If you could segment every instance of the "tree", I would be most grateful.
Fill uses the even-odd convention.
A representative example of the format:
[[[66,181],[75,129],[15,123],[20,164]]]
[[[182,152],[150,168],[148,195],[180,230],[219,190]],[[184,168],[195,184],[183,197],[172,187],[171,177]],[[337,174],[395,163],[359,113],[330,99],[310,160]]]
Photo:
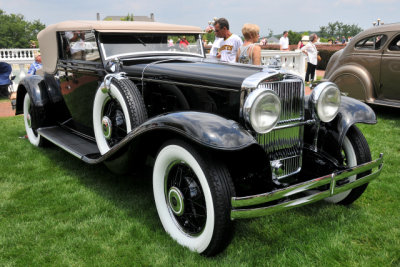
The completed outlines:
[[[128,13],[126,17],[121,18],[121,21],[134,21],[134,17],[133,13],[131,14]]]
[[[355,36],[356,35],[363,30],[363,29],[358,26],[357,24],[353,24],[351,25],[342,23],[342,22],[337,21],[335,22],[329,22],[327,26],[320,26],[319,36],[325,38],[330,38],[334,39],[337,37],[345,36],[346,37],[351,36]]]
[[[0,48],[29,48],[31,41],[37,42],[37,35],[41,30],[45,28],[45,25],[40,22],[40,20],[35,20],[31,22],[25,20],[23,15],[19,14],[7,14],[2,10],[0,8]]]
[[[289,43],[290,45],[297,44],[298,44],[298,43],[301,39],[302,38],[302,34],[289,30],[288,33]]]

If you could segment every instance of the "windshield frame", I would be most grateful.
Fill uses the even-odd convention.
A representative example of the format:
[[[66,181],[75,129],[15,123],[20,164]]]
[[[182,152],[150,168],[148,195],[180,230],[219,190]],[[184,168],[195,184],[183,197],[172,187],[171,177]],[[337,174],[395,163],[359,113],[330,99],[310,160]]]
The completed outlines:
[[[115,58],[133,57],[154,56],[183,56],[203,58],[205,57],[204,47],[202,43],[202,34],[184,33],[166,33],[160,32],[162,33],[146,33],[149,34],[165,34],[169,36],[171,35],[178,36],[193,36],[197,37],[197,42],[201,52],[201,54],[197,53],[181,51],[167,51],[169,50],[161,51],[153,50],[136,52],[132,51],[133,52],[122,53],[110,55],[107,55],[105,46],[103,45],[106,43],[101,42],[101,38],[99,35],[98,41],[99,47],[104,60],[106,61]],[[145,33],[129,33],[123,32],[119,33],[115,32],[101,32],[100,35],[115,34],[123,34],[136,35],[147,34]]]

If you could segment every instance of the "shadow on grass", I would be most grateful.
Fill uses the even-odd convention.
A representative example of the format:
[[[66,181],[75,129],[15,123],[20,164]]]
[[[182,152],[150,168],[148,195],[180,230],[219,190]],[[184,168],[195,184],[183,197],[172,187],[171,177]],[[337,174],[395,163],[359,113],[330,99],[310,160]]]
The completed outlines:
[[[375,112],[379,120],[379,118],[380,118],[392,120],[398,120],[396,123],[396,125],[400,126],[400,108],[390,107],[374,105],[370,105],[370,106]]]
[[[42,150],[55,165],[59,166],[69,174],[73,175],[84,186],[98,195],[114,204],[117,208],[122,210],[131,217],[140,218],[144,226],[153,226],[155,221],[161,229],[162,227],[161,223],[158,223],[158,217],[153,199],[151,170],[148,168],[142,168],[131,173],[122,175],[111,172],[104,164],[90,165],[69,154],[60,148],[51,145]]]

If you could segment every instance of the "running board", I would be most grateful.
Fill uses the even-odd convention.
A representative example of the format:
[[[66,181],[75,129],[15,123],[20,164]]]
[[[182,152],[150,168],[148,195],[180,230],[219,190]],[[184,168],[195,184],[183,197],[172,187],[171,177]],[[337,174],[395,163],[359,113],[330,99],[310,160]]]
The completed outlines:
[[[96,144],[74,134],[58,126],[49,127],[43,128],[38,129],[38,133],[43,137],[76,157],[82,160],[85,158],[100,158],[101,156],[100,152]]]
[[[375,101],[369,104],[373,104],[386,106],[395,107],[399,108],[400,106],[400,102],[398,101],[382,100],[373,100]]]

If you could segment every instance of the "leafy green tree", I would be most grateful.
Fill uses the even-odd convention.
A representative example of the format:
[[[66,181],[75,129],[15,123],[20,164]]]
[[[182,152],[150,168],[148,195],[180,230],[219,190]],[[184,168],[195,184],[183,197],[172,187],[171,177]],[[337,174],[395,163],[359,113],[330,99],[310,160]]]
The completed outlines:
[[[345,36],[346,37],[351,36],[355,36],[356,35],[364,29],[360,28],[357,24],[351,24],[353,25],[343,23],[338,21],[334,22],[330,22],[327,26],[320,26],[319,36],[325,38],[330,38],[334,39],[337,37]]]
[[[35,20],[31,22],[25,20],[23,15],[19,14],[7,14],[2,10],[0,8],[0,48],[29,48],[31,41],[37,42],[37,35],[41,30],[45,28],[45,25],[40,22],[40,20]]]
[[[302,34],[289,30],[288,33],[289,43],[290,45],[297,44],[298,44],[298,43],[301,39],[302,38]]]
[[[134,17],[133,13],[131,14],[128,13],[127,16],[126,16],[122,18],[121,17],[121,21],[134,21]]]
[[[207,43],[211,42],[213,43],[215,39],[215,35],[214,31],[211,32],[203,34],[203,41],[204,39],[207,40]]]

